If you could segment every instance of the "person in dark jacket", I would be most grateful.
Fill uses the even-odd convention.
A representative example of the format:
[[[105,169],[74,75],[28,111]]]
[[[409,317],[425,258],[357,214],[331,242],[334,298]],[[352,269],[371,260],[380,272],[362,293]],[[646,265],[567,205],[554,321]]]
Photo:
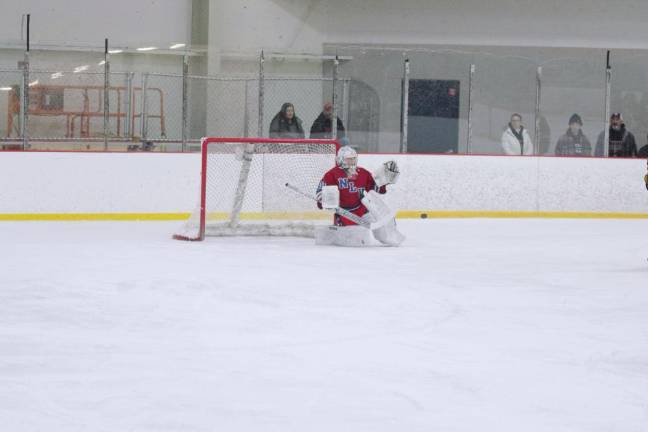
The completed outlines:
[[[609,148],[607,157],[637,157],[637,149],[634,135],[626,129],[621,113],[613,113],[610,118],[609,137]],[[604,156],[604,131],[599,134],[596,147],[595,154],[597,156]]]
[[[331,102],[326,102],[323,107],[323,110],[314,122],[310,130],[310,139],[329,139],[333,138],[332,129],[333,106]],[[337,138],[342,140],[345,136],[345,129],[340,118],[336,116],[337,120]]]
[[[270,138],[278,138],[301,139],[305,138],[302,122],[296,115],[294,105],[291,103],[284,103],[281,108],[280,112],[277,113],[271,122],[270,126],[269,135]]]
[[[637,156],[643,158],[647,158],[648,156],[648,144],[646,145],[645,145],[638,150]]]
[[[577,114],[573,114],[569,120],[569,127],[564,135],[560,137],[557,143],[555,153],[558,156],[591,156],[592,152],[592,147],[590,142],[582,131],[582,127],[583,123],[581,117]]]

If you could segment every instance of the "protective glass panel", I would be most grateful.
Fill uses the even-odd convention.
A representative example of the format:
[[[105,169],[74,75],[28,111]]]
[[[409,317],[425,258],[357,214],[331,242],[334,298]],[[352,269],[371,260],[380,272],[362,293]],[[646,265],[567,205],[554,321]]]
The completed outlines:
[[[522,125],[528,133],[527,141],[535,141],[535,119],[537,78],[536,80],[537,64],[532,59],[520,56],[507,56],[485,53],[476,53],[474,57],[475,69],[473,84],[473,108],[471,117],[472,141],[468,153],[477,154],[506,154],[507,144],[506,130],[513,113],[519,113],[522,118]],[[522,148],[515,148],[512,154],[521,154]],[[530,148],[529,142],[522,144]]]
[[[639,156],[648,158],[648,56],[641,51],[614,51],[611,56],[612,75],[611,84],[610,113],[621,113],[626,131],[631,133]],[[625,152],[625,156],[631,156],[630,152]]]
[[[23,72],[18,70],[0,70],[0,138],[4,141],[14,140],[18,141],[22,139],[21,128],[21,118],[22,92],[21,92],[23,76]]]
[[[192,127],[192,138],[200,138],[200,136],[218,136],[235,137],[255,136],[258,128],[256,122],[258,115],[258,86],[255,79],[248,77],[191,77],[190,82],[190,93],[192,97],[190,108],[191,115],[190,120]],[[202,135],[195,135],[197,121],[204,115],[206,122]],[[194,98],[197,94],[198,98]]]
[[[404,55],[409,61],[409,81],[407,115],[407,153],[466,153],[467,148],[471,55],[447,50],[435,51],[419,49],[405,51]]]
[[[539,155],[577,156],[592,156],[597,139],[605,124],[605,55],[589,55],[578,58],[557,58],[542,62],[541,79],[540,104],[536,148]]]
[[[396,152],[400,151],[401,132],[402,86],[404,54],[398,50],[372,49],[349,47],[340,47],[337,51],[340,56],[350,58],[340,63],[340,75],[349,83],[343,87],[349,91],[343,96],[348,104],[347,112],[348,119],[346,127],[351,145],[361,152]]]
[[[330,102],[332,98],[332,85],[331,80],[325,85],[327,79],[322,77],[292,77],[272,76],[264,78],[264,120],[263,135],[273,138],[289,138],[293,139],[308,138],[315,121],[323,111],[322,101]]]
[[[104,74],[97,72],[93,73],[70,71],[40,71],[32,70],[29,75],[30,79],[29,86],[28,126],[30,139],[36,140],[40,139],[103,140],[104,104]]]

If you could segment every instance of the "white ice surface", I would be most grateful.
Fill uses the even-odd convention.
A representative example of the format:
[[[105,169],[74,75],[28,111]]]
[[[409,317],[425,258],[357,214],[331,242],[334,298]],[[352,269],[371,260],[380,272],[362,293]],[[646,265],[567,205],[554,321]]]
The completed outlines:
[[[0,430],[9,432],[144,431],[377,431],[648,432],[648,221],[608,220],[426,220],[399,222],[408,239],[403,247],[352,249],[313,246],[311,239],[221,238],[193,244],[169,239],[179,223],[0,223]]]

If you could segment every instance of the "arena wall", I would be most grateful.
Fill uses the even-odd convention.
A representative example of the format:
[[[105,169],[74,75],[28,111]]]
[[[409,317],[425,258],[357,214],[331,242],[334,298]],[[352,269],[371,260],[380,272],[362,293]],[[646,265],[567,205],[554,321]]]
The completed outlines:
[[[402,174],[397,185],[391,186],[386,198],[393,207],[399,210],[399,217],[648,217],[648,195],[642,179],[646,168],[646,161],[637,159],[619,159],[483,156],[423,155],[361,155],[360,164],[370,169],[376,168],[389,157],[398,160]],[[0,157],[0,219],[7,220],[127,220],[184,219],[195,207],[198,199],[200,162],[198,154],[161,154],[46,152],[4,152]]]
[[[317,52],[326,43],[423,44],[446,44],[602,48],[647,48],[647,30],[642,19],[648,11],[648,3],[641,0],[620,0],[612,3],[605,0],[575,0],[568,2],[556,0],[491,0],[486,2],[477,0],[403,0],[398,2],[382,0],[331,0],[325,1],[261,0],[253,2],[241,2],[237,0],[210,0],[210,47],[228,50],[242,50],[264,48],[268,50],[300,50],[306,52]]]
[[[188,42],[191,38],[191,0],[112,0],[108,2],[91,2],[80,0],[23,0],[3,2],[0,17],[0,42],[16,42],[21,40],[21,14],[31,14],[31,43],[64,43],[70,46],[76,46],[90,43],[101,46],[104,38],[109,38],[113,46],[125,45],[133,48],[150,44]]]

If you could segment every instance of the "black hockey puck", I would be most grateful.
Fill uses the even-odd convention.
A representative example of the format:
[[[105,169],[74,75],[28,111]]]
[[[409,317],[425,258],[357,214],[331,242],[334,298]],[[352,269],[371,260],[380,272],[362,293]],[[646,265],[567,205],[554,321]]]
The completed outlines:
[[[427,219],[428,217],[427,213],[421,213],[420,216],[421,219]]]

